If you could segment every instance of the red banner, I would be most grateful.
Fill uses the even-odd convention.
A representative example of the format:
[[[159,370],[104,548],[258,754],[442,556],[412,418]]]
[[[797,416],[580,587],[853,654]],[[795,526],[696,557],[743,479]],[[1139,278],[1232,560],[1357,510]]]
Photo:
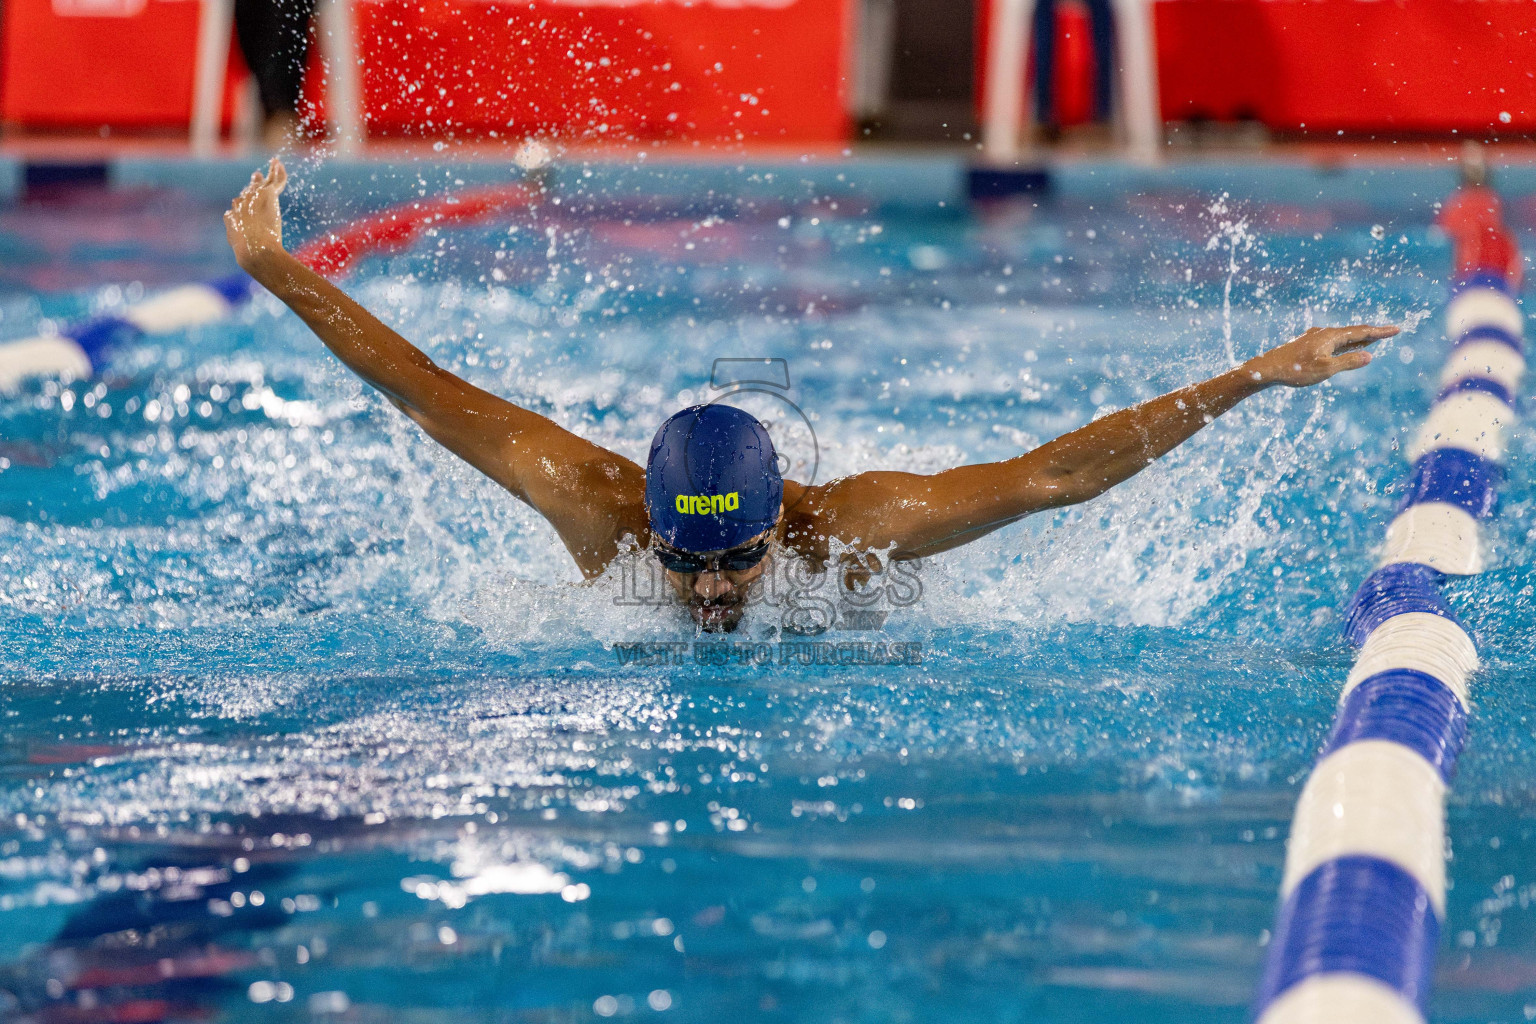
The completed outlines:
[[[848,137],[844,98],[852,17],[848,0],[528,0],[357,0],[366,118],[374,134],[475,137],[547,133],[578,141],[677,139],[711,142],[835,142]],[[1314,132],[1514,134],[1536,130],[1536,3],[1519,0],[1160,0],[1155,5],[1163,114],[1170,119],[1253,117],[1276,129]],[[0,58],[0,120],[33,128],[185,128],[190,116],[199,5],[195,0],[4,0],[3,54]],[[1089,59],[1081,46],[1062,49],[1058,83],[1068,107],[1083,107]],[[1082,35],[1076,8],[1066,22],[1073,44]]]
[[[648,0],[547,0],[534,4],[454,0],[424,5],[417,0],[362,0],[355,9],[363,63],[364,106],[370,132],[383,135],[481,137],[549,133],[571,141],[690,139],[712,142],[834,142],[848,137],[844,98],[849,12],[847,0],[701,0],[686,4]]]
[[[1446,132],[1516,134],[1536,127],[1536,3],[1523,0],[1162,0],[1155,5],[1162,110],[1168,120],[1254,118],[1275,129],[1372,133]]]
[[[187,124],[190,116],[199,4],[188,0],[140,0],[136,3],[59,3],[57,10],[50,0],[5,0],[0,115],[7,122],[36,127],[98,127],[104,124],[138,127]]]
[[[103,126],[186,131],[191,113],[200,5],[196,0],[3,0],[3,50],[0,54],[0,120],[10,124],[43,129],[97,129]],[[232,46],[223,109],[224,125],[228,125],[234,110],[234,91],[246,74],[237,49]]]
[[[473,0],[357,0],[355,14],[367,121],[373,133],[385,135],[480,137],[545,133],[573,140],[673,139],[802,143],[841,141],[849,135],[844,99],[851,14],[848,0],[547,0],[502,3]],[[4,0],[4,53],[0,65],[0,119],[34,128],[185,128],[190,118],[200,4],[194,0]],[[310,74],[306,92],[317,104],[323,92],[322,75]],[[317,52],[310,70],[321,68]]]
[[[1536,129],[1536,2],[1523,0],[1159,0],[1154,5],[1162,114],[1167,121],[1254,119],[1281,131],[1395,133],[1521,134]],[[1093,59],[1086,45],[1087,22],[1081,4],[1067,0],[1059,6],[1055,81],[1062,123],[1072,124],[1086,114]],[[979,0],[976,54],[985,61],[992,0]],[[977,64],[977,112],[984,96],[985,66]]]

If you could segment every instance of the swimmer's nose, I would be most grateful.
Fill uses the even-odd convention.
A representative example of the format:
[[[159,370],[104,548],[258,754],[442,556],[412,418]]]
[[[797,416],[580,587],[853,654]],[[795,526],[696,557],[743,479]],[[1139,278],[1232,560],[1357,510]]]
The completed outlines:
[[[696,595],[705,600],[716,600],[729,594],[733,588],[722,572],[700,572],[695,581],[693,589]]]

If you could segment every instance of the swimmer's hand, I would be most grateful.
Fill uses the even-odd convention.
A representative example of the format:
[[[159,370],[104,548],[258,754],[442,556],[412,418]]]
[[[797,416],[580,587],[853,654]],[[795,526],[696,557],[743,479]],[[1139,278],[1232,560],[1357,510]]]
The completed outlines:
[[[1360,368],[1370,363],[1373,356],[1364,348],[1374,342],[1399,334],[1399,328],[1392,326],[1353,325],[1333,328],[1312,328],[1297,338],[1250,360],[1239,368],[1264,387],[1279,384],[1295,387],[1306,387],[1320,383],[1341,372]]]
[[[282,251],[282,228],[279,197],[287,182],[286,170],[279,158],[273,157],[266,172],[253,171],[250,182],[234,200],[224,216],[227,238],[240,267],[254,276],[263,258]]]

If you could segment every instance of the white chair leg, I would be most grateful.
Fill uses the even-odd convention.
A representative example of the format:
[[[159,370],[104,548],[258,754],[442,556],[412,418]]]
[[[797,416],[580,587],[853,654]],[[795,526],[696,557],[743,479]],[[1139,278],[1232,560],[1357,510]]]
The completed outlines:
[[[1026,136],[1032,121],[1025,100],[1025,81],[1031,17],[1034,9],[1034,0],[991,0],[991,28],[987,58],[987,86],[984,110],[983,148],[987,161],[994,164],[1015,164],[1027,148]]]
[[[333,128],[337,152],[343,155],[352,155],[360,152],[365,139],[357,45],[353,22],[352,0],[322,0],[318,14],[320,42],[328,79],[326,97],[327,114]]]
[[[1128,152],[1131,159],[1146,164],[1156,164],[1161,158],[1164,145],[1164,128],[1160,113],[1155,42],[1152,23],[1151,3],[1147,0],[1115,0],[1114,11],[1116,17],[1119,54],[1121,107]]]
[[[202,156],[210,155],[216,149],[219,137],[220,117],[233,21],[234,0],[201,0],[194,87],[193,107],[189,131],[191,145],[195,154]]]

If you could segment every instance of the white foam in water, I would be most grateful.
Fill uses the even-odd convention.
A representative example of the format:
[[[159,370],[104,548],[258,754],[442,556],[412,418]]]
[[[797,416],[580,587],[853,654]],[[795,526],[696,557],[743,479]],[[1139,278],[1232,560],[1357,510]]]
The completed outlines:
[[[97,497],[154,483],[199,500],[227,501],[231,473],[246,479],[249,501],[275,530],[285,521],[367,535],[375,553],[346,561],[320,584],[325,601],[357,604],[385,577],[398,577],[435,620],[473,624],[498,643],[578,643],[664,635],[686,625],[681,613],[615,607],[615,574],[585,585],[550,527],[492,483],[430,442],[327,356],[316,353],[302,364],[307,388],[319,401],[283,402],[264,381],[242,371],[261,411],[272,421],[243,446],[212,434],[171,445],[170,426],[144,444],[147,457],[97,479]],[[1265,495],[1306,457],[1322,407],[1315,399],[1299,431],[1289,410],[1298,399],[1276,391],[1244,405],[1189,445],[1110,494],[1078,509],[1042,516],[934,561],[929,594],[914,620],[938,625],[975,621],[1090,621],[1159,626],[1178,625],[1210,601],[1274,531],[1260,514]],[[816,423],[821,480],[873,468],[933,472],[963,462],[1010,457],[1040,440],[1080,425],[1113,388],[1120,406],[1198,376],[1203,368],[1175,361],[1152,388],[1136,364],[1158,351],[1179,352],[1179,338],[1138,337],[1136,362],[1107,354],[1064,362],[1085,336],[1112,336],[1123,327],[1114,317],[1078,310],[999,315],[988,311],[863,312],[817,329],[835,342],[829,355],[798,361],[796,395]],[[430,353],[482,383],[639,462],[654,426],[684,401],[705,400],[710,356],[722,346],[775,350],[798,341],[799,326],[717,322],[702,327],[603,325],[616,339],[584,343],[629,358],[608,365],[554,354],[537,317],[520,315],[508,293],[374,279],[358,290]],[[949,426],[914,424],[911,413],[989,397],[1020,396],[1018,425],[993,414]],[[128,610],[168,626],[239,619],[245,607],[189,604],[181,596]],[[384,434],[323,442],[354,414],[360,401],[373,409]],[[285,317],[263,331],[279,328],[278,348],[319,348],[302,328]],[[676,388],[645,372],[659,338],[667,339]],[[233,578],[262,571],[252,552],[235,550],[227,567],[208,566]],[[1107,382],[1086,397],[1072,390],[1085,375]],[[1051,361],[1021,364],[1018,349],[1028,346]],[[28,588],[0,600],[27,602]],[[238,464],[221,470],[212,464],[220,456]],[[615,410],[597,422],[593,409]]]
[[[1087,507],[1057,515],[1058,525],[1024,524],[936,560],[924,582],[934,584],[914,620],[934,625],[977,621],[1104,621],[1138,625],[1177,626],[1217,594],[1271,532],[1258,516],[1266,492],[1299,464],[1322,409],[1315,400],[1300,432],[1284,412],[1296,399],[1277,392],[1249,403],[1192,445]],[[593,584],[571,585],[576,575],[552,530],[446,455],[430,459],[433,482],[418,483],[412,536],[432,548],[429,563],[442,567],[417,585],[437,617],[468,620],[504,643],[589,637],[601,641],[664,638],[686,623],[678,612],[612,607],[620,585],[614,572]],[[847,426],[822,414],[817,420],[823,480],[872,468],[934,472],[978,457],[951,443],[926,443],[896,415],[858,409]],[[651,428],[677,406],[676,396],[657,396],[648,408],[636,406],[615,372],[580,365],[543,368],[534,392],[556,409],[608,402],[625,409],[624,435],[569,420],[565,425],[641,461]],[[994,368],[1017,360],[977,345],[957,381],[953,365],[898,372],[896,384],[907,397],[890,402],[926,405],[1018,386]],[[433,525],[447,489],[473,496],[480,513],[514,534],[491,550],[466,551]],[[1036,317],[1033,328],[985,315],[968,327],[963,313],[945,319],[992,342],[1006,330],[1052,339],[1057,317]],[[988,445],[988,458],[1004,458],[1023,451],[990,431],[975,437]],[[395,431],[402,457],[417,459],[414,428],[402,424]],[[1082,424],[1070,411],[1049,410],[1054,429],[1065,430]],[[868,356],[838,364],[855,381]],[[1229,465],[1247,466],[1231,491]],[[892,446],[882,440],[894,431],[902,440]]]

